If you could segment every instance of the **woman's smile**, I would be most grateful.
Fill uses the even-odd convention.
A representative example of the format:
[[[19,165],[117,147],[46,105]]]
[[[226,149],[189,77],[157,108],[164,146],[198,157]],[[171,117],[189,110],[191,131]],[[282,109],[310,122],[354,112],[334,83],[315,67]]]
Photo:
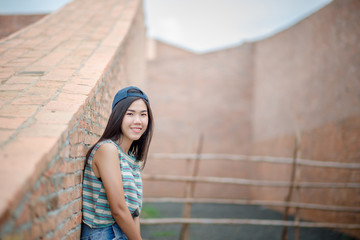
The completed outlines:
[[[141,133],[142,128],[138,127],[135,127],[131,128],[135,133]]]

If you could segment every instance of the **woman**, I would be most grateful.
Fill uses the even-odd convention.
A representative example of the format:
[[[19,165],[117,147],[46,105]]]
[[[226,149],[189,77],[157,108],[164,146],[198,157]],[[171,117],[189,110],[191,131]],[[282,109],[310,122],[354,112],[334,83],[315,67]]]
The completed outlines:
[[[148,97],[138,87],[128,87],[118,91],[114,98],[112,106],[112,112],[109,118],[107,125],[103,134],[96,144],[90,148],[87,154],[84,172],[83,191],[83,218],[81,239],[123,239],[136,240],[141,239],[139,217],[142,205],[142,183],[139,170],[145,166],[148,151],[152,136],[153,126],[153,119]]]

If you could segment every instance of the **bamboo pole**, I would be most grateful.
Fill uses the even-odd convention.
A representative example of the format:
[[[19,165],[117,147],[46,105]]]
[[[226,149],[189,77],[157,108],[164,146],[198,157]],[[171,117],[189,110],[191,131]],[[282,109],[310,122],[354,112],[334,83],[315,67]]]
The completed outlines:
[[[197,158],[194,159],[194,166],[192,174],[192,177],[196,177],[198,174],[200,162],[200,158],[203,145],[203,134],[201,134],[199,140],[197,151]],[[195,185],[196,181],[192,181],[187,183],[186,190],[186,197],[191,199],[194,195],[195,189]],[[186,223],[182,225],[182,228],[180,234],[180,240],[187,240],[189,237],[189,224]],[[192,217],[191,216],[192,203],[191,202],[187,202],[184,206],[183,217],[188,218]]]
[[[245,155],[223,154],[219,154],[210,153],[206,154],[201,154],[201,160],[226,160],[239,161],[262,162],[274,163],[287,164],[292,164],[292,158],[279,157],[263,156],[249,156]],[[360,170],[360,163],[349,162],[351,163],[343,162],[323,161],[304,159],[297,159],[297,164],[303,166],[321,167],[334,168],[356,170]],[[196,154],[169,153],[152,153],[148,158],[157,159],[170,159],[174,160],[176,159],[180,160],[189,159],[194,159],[197,157]]]
[[[290,202],[275,201],[255,200],[226,199],[197,198],[150,198],[148,197],[143,199],[144,202],[164,202],[181,203],[185,203],[189,202],[194,203],[204,203],[225,204],[248,205],[270,206],[279,207],[285,207],[285,206],[303,209],[308,209],[324,211],[334,211],[345,212],[360,213],[360,207],[352,207],[331,205],[317,204],[306,203]]]
[[[197,177],[188,176],[183,176],[161,175],[153,175],[145,174],[141,177],[145,180],[160,181],[172,181],[199,182],[208,183],[229,184],[233,184],[253,186],[274,187],[290,187],[291,183],[284,181],[277,181],[257,180],[253,180],[236,178],[214,177],[202,177],[196,176]],[[360,189],[360,183],[352,182],[348,183],[328,182],[299,182],[298,186],[302,188],[339,188]]]
[[[275,226],[300,227],[305,228],[324,228],[345,229],[349,229],[356,230],[360,229],[360,224],[350,224],[338,223],[316,222],[296,222],[292,221],[272,220],[247,219],[227,219],[191,218],[164,218],[160,219],[140,219],[140,223],[145,225],[164,224],[181,224],[185,223],[192,224],[225,224],[223,225],[231,224],[235,225],[239,224],[246,225],[252,225]]]

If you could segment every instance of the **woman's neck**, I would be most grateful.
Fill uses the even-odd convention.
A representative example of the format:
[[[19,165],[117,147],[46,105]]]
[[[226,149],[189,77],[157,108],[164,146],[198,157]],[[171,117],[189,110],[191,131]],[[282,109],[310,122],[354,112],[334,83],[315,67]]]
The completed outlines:
[[[117,142],[123,152],[127,154],[129,153],[129,150],[132,143],[132,141],[127,141],[124,139],[120,138]]]

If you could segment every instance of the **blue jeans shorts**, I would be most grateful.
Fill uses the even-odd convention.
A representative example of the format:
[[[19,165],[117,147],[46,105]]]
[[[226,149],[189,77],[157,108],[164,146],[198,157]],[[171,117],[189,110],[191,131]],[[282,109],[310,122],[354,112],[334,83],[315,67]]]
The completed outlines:
[[[120,228],[116,223],[110,226],[101,228],[92,228],[83,223],[81,225],[81,240],[128,240],[128,239]]]

